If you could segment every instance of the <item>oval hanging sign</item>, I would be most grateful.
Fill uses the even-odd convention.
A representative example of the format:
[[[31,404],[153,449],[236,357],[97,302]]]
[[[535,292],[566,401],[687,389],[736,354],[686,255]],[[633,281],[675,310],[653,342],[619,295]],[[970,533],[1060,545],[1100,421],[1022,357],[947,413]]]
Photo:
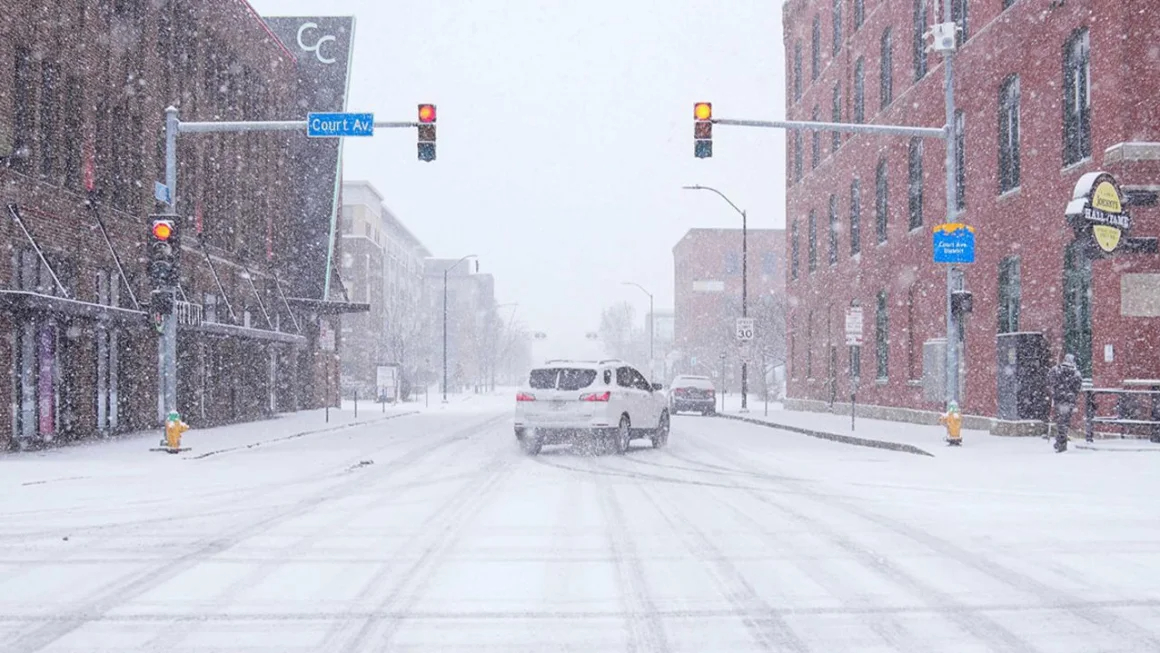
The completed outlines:
[[[1103,172],[1092,172],[1084,175],[1079,179],[1073,192],[1073,196],[1067,207],[1067,215],[1079,237],[1088,234],[1102,253],[1111,254],[1123,243],[1131,228],[1132,220],[1127,210],[1124,196],[1117,182],[1111,174]]]

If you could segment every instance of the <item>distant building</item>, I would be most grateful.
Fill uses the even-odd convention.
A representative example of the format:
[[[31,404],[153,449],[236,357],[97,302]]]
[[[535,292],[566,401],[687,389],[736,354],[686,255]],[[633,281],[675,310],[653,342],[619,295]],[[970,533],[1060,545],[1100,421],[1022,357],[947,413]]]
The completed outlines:
[[[397,217],[383,205],[383,196],[367,181],[351,181],[343,183],[343,203],[341,217],[341,236],[344,242],[341,265],[343,284],[352,301],[369,303],[370,312],[345,317],[342,326],[342,388],[347,397],[357,392],[364,397],[372,396],[376,383],[377,366],[398,364],[411,381],[423,365],[431,345],[424,311],[428,308],[423,302],[423,262],[430,254]]]
[[[473,259],[464,260],[431,258],[425,262],[425,292],[428,315],[429,332],[435,341],[434,352],[431,358],[436,383],[442,384],[443,358],[444,271],[447,270],[447,366],[448,392],[478,389],[489,381],[498,323],[493,275],[477,272],[477,262]]]
[[[679,373],[709,374],[720,377],[723,362],[728,387],[735,390],[740,386],[740,360],[747,355],[751,363],[750,381],[756,383],[761,377],[757,370],[764,352],[769,365],[783,358],[785,337],[784,314],[785,269],[783,263],[784,231],[779,229],[748,229],[748,315],[756,320],[755,338],[747,348],[741,345],[735,335],[736,319],[742,316],[742,231],[738,229],[691,229],[673,248],[675,280],[674,305],[674,347],[677,353],[669,371],[671,375]]]
[[[1015,396],[1042,377],[1042,358],[1010,349],[1013,342],[1042,343],[1046,363],[1074,353],[1083,373],[1096,387],[1146,387],[1160,376],[1160,259],[1150,238],[1160,235],[1160,210],[1136,200],[1152,200],[1160,185],[1160,80],[1155,53],[1160,20],[1154,1],[984,2],[951,1],[960,34],[954,67],[957,101],[952,142],[958,163],[951,220],[973,226],[976,234],[976,262],[960,267],[953,284],[973,294],[973,308],[951,341],[960,353],[960,402],[965,413],[1009,422],[1019,419]],[[824,410],[840,408],[858,378],[858,409],[875,416],[931,421],[945,408],[946,267],[932,261],[932,228],[946,222],[945,143],[934,139],[801,132],[788,134],[787,222],[790,310],[789,406]],[[864,12],[830,0],[791,0],[784,5],[784,43],[790,72],[786,79],[787,118],[943,127],[945,120],[943,56],[924,50],[923,33],[938,21],[929,2],[867,2]],[[1112,229],[1101,243],[1088,217],[1066,217],[1077,184],[1099,170],[1113,174],[1132,218],[1130,233]],[[852,304],[863,308],[863,346],[846,347],[843,315]]]

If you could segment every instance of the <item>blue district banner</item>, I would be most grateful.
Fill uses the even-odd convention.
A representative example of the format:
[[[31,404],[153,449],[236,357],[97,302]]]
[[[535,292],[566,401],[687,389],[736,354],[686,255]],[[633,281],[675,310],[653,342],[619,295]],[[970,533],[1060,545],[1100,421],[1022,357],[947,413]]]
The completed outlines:
[[[967,264],[975,262],[975,228],[959,223],[947,223],[935,227],[933,231],[933,259],[935,263],[960,264]]]

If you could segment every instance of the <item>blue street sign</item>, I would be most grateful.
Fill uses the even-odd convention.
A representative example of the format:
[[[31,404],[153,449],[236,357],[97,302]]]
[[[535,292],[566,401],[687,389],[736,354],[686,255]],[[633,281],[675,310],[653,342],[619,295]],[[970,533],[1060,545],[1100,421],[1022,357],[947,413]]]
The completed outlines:
[[[973,227],[959,223],[949,223],[936,226],[933,232],[933,259],[935,263],[962,264],[967,264],[975,262],[975,231]]]
[[[308,137],[335,137],[358,136],[373,136],[374,130],[374,115],[370,113],[309,113],[307,119]]]
[[[172,204],[171,191],[167,185],[155,181],[154,194],[156,200],[166,204]]]

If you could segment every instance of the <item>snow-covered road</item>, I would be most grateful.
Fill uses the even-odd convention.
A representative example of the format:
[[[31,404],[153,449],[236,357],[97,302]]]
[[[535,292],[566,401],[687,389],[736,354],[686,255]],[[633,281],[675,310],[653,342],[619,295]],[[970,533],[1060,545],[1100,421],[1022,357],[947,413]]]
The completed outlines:
[[[203,458],[168,456],[118,444],[0,460],[0,651],[252,651],[741,652],[745,651],[1068,652],[1160,651],[1160,485],[1157,455],[1072,452],[1058,457],[1042,440],[1019,441],[993,451],[938,450],[935,458],[853,447],[717,418],[677,417],[668,449],[653,450],[640,440],[628,455],[592,457],[557,448],[531,459],[518,452],[509,411],[497,409],[426,412]]]

